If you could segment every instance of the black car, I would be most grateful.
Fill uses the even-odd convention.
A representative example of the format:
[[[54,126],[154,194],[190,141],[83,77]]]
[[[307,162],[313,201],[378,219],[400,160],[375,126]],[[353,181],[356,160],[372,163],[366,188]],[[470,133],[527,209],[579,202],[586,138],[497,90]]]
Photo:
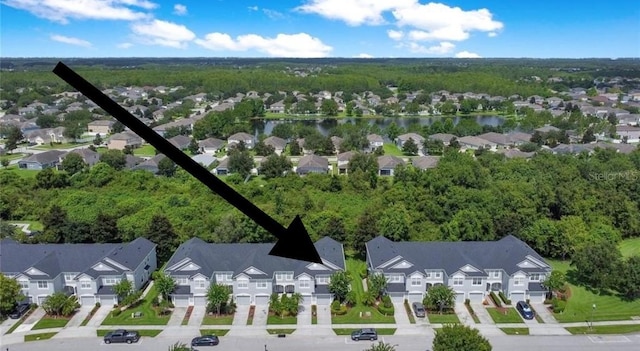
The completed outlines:
[[[218,336],[214,335],[206,335],[202,336],[193,338],[191,342],[191,346],[212,346],[217,345],[219,344],[219,340]]]
[[[364,340],[369,340],[374,341],[378,339],[377,331],[375,329],[371,328],[363,328],[365,329],[360,329],[355,331],[351,333],[351,339],[355,341]]]
[[[122,329],[118,329],[107,333],[104,337],[104,344],[119,343],[125,343],[129,344],[133,343],[138,342],[140,338],[140,334],[136,331],[130,331]]]
[[[516,305],[516,308],[523,317],[525,319],[530,320],[534,319],[534,313],[533,311],[527,303],[523,301],[519,301]]]
[[[24,313],[25,313],[29,310],[30,306],[28,303],[21,303],[16,306],[14,310],[9,316],[10,318],[14,319],[18,319],[22,317]]]
[[[418,302],[414,302],[412,305],[414,312],[416,317],[420,318],[424,318],[426,314],[426,313],[425,309],[422,303]]]

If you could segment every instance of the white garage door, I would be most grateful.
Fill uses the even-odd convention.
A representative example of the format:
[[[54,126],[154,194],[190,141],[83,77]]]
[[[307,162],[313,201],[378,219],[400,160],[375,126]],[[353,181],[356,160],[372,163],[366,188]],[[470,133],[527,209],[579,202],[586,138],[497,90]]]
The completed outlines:
[[[196,306],[206,306],[207,304],[207,300],[206,296],[194,296],[193,298],[195,307]]]
[[[316,304],[319,305],[326,306],[331,304],[332,300],[331,296],[329,295],[317,295],[316,298]]]
[[[470,303],[482,303],[484,299],[484,294],[481,292],[471,292],[473,293],[469,293],[469,297]]]
[[[311,305],[312,301],[312,296],[309,294],[304,294],[303,293],[302,298],[300,302],[300,305],[308,306]]]
[[[40,306],[42,306],[42,305],[47,298],[49,296],[38,296],[37,300],[37,304]]]
[[[525,301],[525,293],[523,292],[514,292],[510,294],[510,299],[514,305],[519,301]]]
[[[546,297],[546,293],[544,292],[530,292],[530,302],[533,303],[543,303]]]
[[[422,293],[412,293],[408,294],[408,301],[410,304],[414,302],[418,302],[422,303],[423,299],[423,297]]]
[[[251,302],[250,297],[251,296],[245,295],[239,295],[235,297],[235,301],[237,305],[250,305]]]
[[[188,307],[189,303],[189,296],[179,295],[177,296],[173,296],[173,303],[175,307]]]
[[[389,295],[391,299],[392,302],[397,303],[403,303],[404,299],[404,293],[389,293]]]
[[[464,303],[465,301],[465,293],[463,292],[456,292],[456,297],[455,302],[458,303]]]
[[[96,301],[95,296],[91,295],[87,296],[81,296],[80,299],[80,304],[83,306],[94,306]]]
[[[99,296],[99,298],[101,305],[106,306],[116,305],[117,303],[115,296]]]
[[[261,306],[268,305],[270,297],[271,296],[265,295],[256,295],[255,298],[255,305],[259,305]]]

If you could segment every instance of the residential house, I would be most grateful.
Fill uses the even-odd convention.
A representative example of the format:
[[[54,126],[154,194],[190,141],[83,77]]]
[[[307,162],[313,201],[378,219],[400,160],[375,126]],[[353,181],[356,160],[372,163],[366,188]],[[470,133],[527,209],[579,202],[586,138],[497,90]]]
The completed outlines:
[[[541,133],[558,132],[562,130],[560,129],[550,125],[546,125],[544,126],[533,130],[536,131],[540,133]]]
[[[243,141],[247,149],[252,149],[254,146],[254,137],[247,133],[241,132],[232,135],[228,137],[227,144],[227,149],[229,149]]]
[[[405,142],[406,142],[410,139],[412,139],[415,144],[417,145],[419,150],[422,149],[423,141],[424,143],[425,138],[420,135],[416,133],[408,133],[400,135],[396,138],[396,140],[397,146],[402,149]]]
[[[225,141],[215,138],[208,138],[198,142],[199,147],[201,152],[205,153],[214,154],[224,149]]]
[[[286,147],[287,143],[287,141],[281,138],[275,136],[271,136],[266,138],[265,138],[263,142],[266,145],[271,146],[274,148],[275,152],[277,155],[281,155],[284,151]]]
[[[400,158],[395,156],[386,155],[377,157],[378,167],[378,175],[383,176],[394,176],[395,168],[400,165],[405,165],[405,162]]]
[[[472,150],[487,149],[493,151],[497,150],[497,144],[487,140],[474,136],[465,136],[457,139],[458,142],[462,151],[467,150]]]
[[[89,166],[92,166],[99,162],[100,158],[100,154],[88,148],[84,148],[82,149],[75,149],[71,151],[66,155],[64,157],[68,156],[69,154],[74,153],[80,155],[84,163],[85,163]]]
[[[37,170],[41,170],[49,168],[58,168],[61,162],[61,156],[67,153],[64,151],[53,149],[55,150],[49,150],[44,152],[31,155],[18,161],[18,167],[21,169]]]
[[[211,154],[198,154],[192,157],[193,160],[207,168],[213,164],[216,160],[216,157]]]
[[[285,105],[283,100],[281,100],[270,105],[269,108],[269,112],[274,113],[285,113]]]
[[[627,143],[640,143],[640,127],[617,125],[616,128],[616,136],[621,140],[626,140]]]
[[[213,173],[217,175],[227,175],[231,173],[231,172],[229,168],[229,157],[225,157],[224,159],[220,160],[219,164],[214,168]]]
[[[159,164],[166,156],[163,154],[158,154],[153,157],[140,163],[133,167],[132,166],[132,170],[143,170],[148,171],[154,174],[158,174],[159,170]]]
[[[420,170],[424,170],[434,168],[436,168],[441,157],[437,156],[422,156],[420,157],[416,157],[412,159],[412,163],[413,167]]]
[[[456,136],[452,134],[442,133],[437,133],[429,136],[427,137],[431,140],[437,140],[442,142],[444,146],[449,146],[451,141],[452,140],[457,138]]]
[[[87,127],[88,129],[88,133],[94,135],[98,134],[103,135],[107,135],[113,133],[113,126],[116,122],[112,120],[96,120],[88,123]]]
[[[128,169],[132,169],[139,164],[145,161],[143,158],[129,154],[125,154],[125,168]]]
[[[322,260],[322,264],[312,263],[269,255],[274,243],[207,243],[198,238],[193,238],[180,245],[166,265],[165,272],[174,279],[177,285],[171,296],[171,300],[176,307],[207,306],[207,290],[212,283],[231,286],[231,299],[238,305],[248,305],[267,306],[272,293],[300,293],[303,298],[302,304],[306,306],[314,304],[328,307],[334,298],[328,288],[332,273],[346,270],[343,245],[328,237],[324,237],[314,244]]]
[[[382,136],[375,134],[370,134],[366,137],[370,145],[366,149],[365,151],[369,152],[373,152],[384,145],[384,140]]]
[[[329,163],[327,158],[312,154],[301,157],[295,170],[297,174],[302,175],[313,173],[317,173],[324,174],[328,173],[329,169]]]
[[[33,143],[39,145],[54,143],[62,143],[68,140],[65,138],[64,133],[65,127],[57,127],[55,128],[50,128],[36,129],[31,131],[27,133],[25,138],[29,143]]]
[[[126,131],[112,135],[109,139],[107,146],[108,149],[124,150],[126,147],[137,148],[141,146],[143,142],[142,138],[141,138],[136,134],[132,132]]]
[[[579,154],[583,152],[586,152],[592,155],[594,148],[593,144],[559,144],[551,150],[554,154]]]
[[[524,158],[528,159],[532,158],[535,154],[535,152],[523,152],[517,149],[497,149],[496,153],[504,155],[505,157],[509,159],[516,158]]]
[[[344,152],[337,155],[337,164],[338,174],[347,174],[348,172],[349,163],[350,161],[357,153],[353,151],[346,151],[348,152]]]
[[[195,122],[195,118],[185,118],[167,123],[153,127],[153,130],[160,135],[164,136],[166,131],[171,128],[185,128],[191,131]]]
[[[547,290],[541,284],[551,271],[550,265],[536,252],[525,243],[513,236],[509,235],[497,241],[418,242],[394,242],[382,236],[376,237],[366,243],[366,261],[369,272],[383,274],[388,279],[387,292],[393,301],[402,303],[406,298],[410,302],[421,302],[432,286],[445,285],[455,290],[455,303],[462,304],[467,298],[472,303],[482,303],[491,291],[502,292],[513,302],[529,300],[535,303],[543,303]]]
[[[179,150],[184,150],[188,148],[191,142],[191,138],[187,136],[183,135],[177,135],[167,140],[173,145],[176,146]]]
[[[113,286],[123,279],[131,281],[134,289],[139,290],[146,284],[157,267],[156,252],[156,245],[145,238],[138,238],[128,243],[61,244],[23,244],[10,239],[3,239],[0,243],[2,250],[0,257],[0,271],[5,275],[16,279],[25,295],[30,302],[41,305],[47,297],[58,291],[77,296],[79,303],[84,306],[94,306],[97,301],[106,306],[110,306],[118,302]]]

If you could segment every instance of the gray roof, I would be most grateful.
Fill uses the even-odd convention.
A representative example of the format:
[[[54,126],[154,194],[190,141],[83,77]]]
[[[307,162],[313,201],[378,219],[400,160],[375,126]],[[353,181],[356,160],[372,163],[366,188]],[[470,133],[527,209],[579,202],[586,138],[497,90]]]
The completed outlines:
[[[281,138],[275,136],[271,136],[264,139],[263,144],[272,146],[276,149],[283,149],[287,146],[287,141]]]
[[[225,141],[220,139],[214,138],[210,138],[202,140],[198,143],[200,147],[208,147],[212,148],[221,149],[222,147],[225,143]]]
[[[132,168],[134,170],[144,170],[151,171],[155,173],[159,172],[158,171],[158,166],[161,160],[167,157],[163,154],[158,154],[151,158],[141,163],[140,163]]]
[[[233,140],[242,141],[249,140],[253,140],[253,136],[247,133],[241,132],[229,136],[228,140]]]
[[[329,163],[327,158],[312,154],[301,157],[298,163],[296,170],[298,173],[303,172],[307,172],[318,171],[326,173],[328,171],[328,167]]]
[[[178,148],[181,149],[188,147],[192,139],[184,135],[177,135],[167,140],[169,141],[169,142]]]
[[[512,158],[532,158],[535,154],[535,152],[523,152],[517,149],[498,149],[495,153],[502,154],[507,158],[511,159]]]
[[[64,272],[75,273],[84,272],[95,277],[101,273],[92,271],[91,267],[105,258],[109,258],[132,270],[136,268],[151,251],[155,249],[155,244],[144,238],[138,238],[129,243],[64,244],[23,244],[10,239],[3,239],[0,243],[2,250],[0,254],[0,269],[3,273],[12,274],[17,274],[21,273],[31,277],[38,277],[50,279]],[[34,276],[25,271],[32,267],[46,274],[43,276]]]
[[[437,167],[438,161],[439,163],[440,157],[438,156],[421,156],[423,157],[419,157],[413,158],[412,162],[413,166],[417,168],[422,170]]]
[[[337,160],[340,162],[346,161],[350,161],[357,153],[353,151],[347,151],[337,155]]]
[[[311,263],[292,259],[268,255],[275,244],[271,243],[207,243],[198,238],[192,238],[181,245],[176,251],[168,262],[165,271],[174,276],[193,276],[197,274],[201,274],[209,278],[213,277],[214,272],[232,272],[234,276],[242,273],[249,268],[253,267],[265,273],[264,275],[249,275],[256,278],[272,278],[275,271],[293,271],[295,276],[304,273],[312,275],[319,273],[330,274],[334,271],[318,270],[311,270],[307,268]],[[324,237],[314,244],[321,258],[342,270],[346,269],[342,244],[328,237]],[[181,271],[178,267],[174,268],[176,264],[189,261],[200,267],[199,269]]]
[[[403,165],[406,163],[400,158],[395,156],[385,155],[383,156],[379,156],[377,159],[378,165],[378,169],[394,169],[399,165]]]
[[[432,135],[431,136],[430,134],[429,139],[435,140],[439,140],[443,142],[444,143],[449,143],[452,139],[456,138],[456,136],[452,134],[441,133],[437,133]]]
[[[365,138],[371,143],[377,142],[379,143],[383,143],[384,141],[383,137],[379,135],[375,134],[370,134]]]
[[[410,139],[411,139],[417,144],[423,143],[422,142],[426,139],[420,135],[416,133],[408,133],[400,135],[397,138],[404,143]]]
[[[384,272],[395,272],[409,274],[413,272],[431,269],[444,269],[449,276],[468,264],[480,270],[491,269],[503,269],[510,275],[523,269],[517,266],[528,256],[545,263],[543,258],[525,243],[513,236],[509,235],[497,241],[436,242],[394,242],[382,236],[377,237],[366,243],[368,259],[374,269],[399,256],[403,257],[398,262],[405,260],[412,264],[411,267],[394,269],[386,268]],[[537,271],[546,271],[551,269],[547,267],[537,269]]]
[[[537,131],[541,133],[556,132],[562,130],[558,128],[553,126],[548,125],[540,128],[535,129],[534,131]]]
[[[51,150],[36,154],[34,154],[21,160],[20,162],[34,162],[42,164],[49,164],[53,162],[59,161],[62,155],[66,154],[66,151],[57,150],[53,149],[55,150]]]

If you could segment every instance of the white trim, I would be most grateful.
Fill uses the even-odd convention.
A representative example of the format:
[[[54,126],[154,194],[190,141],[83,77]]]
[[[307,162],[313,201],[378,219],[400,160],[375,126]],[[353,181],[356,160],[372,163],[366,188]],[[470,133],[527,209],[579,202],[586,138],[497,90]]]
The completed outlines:
[[[124,266],[121,264],[117,262],[112,259],[107,257],[107,258],[104,259],[106,262],[111,264],[122,270],[130,270],[128,267]]]

